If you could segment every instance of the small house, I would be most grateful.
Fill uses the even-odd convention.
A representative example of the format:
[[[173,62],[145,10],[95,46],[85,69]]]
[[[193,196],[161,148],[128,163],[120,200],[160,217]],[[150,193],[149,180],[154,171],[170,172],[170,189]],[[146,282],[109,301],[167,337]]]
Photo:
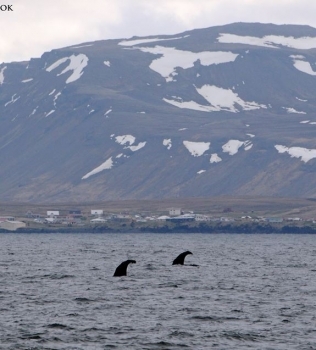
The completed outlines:
[[[195,217],[194,216],[186,215],[182,215],[174,217],[172,217],[165,220],[167,221],[180,223],[181,222],[190,222],[195,221]]]
[[[47,216],[50,217],[56,217],[60,215],[59,212],[60,211],[47,211]]]
[[[91,215],[99,216],[103,215],[103,210],[99,209],[92,209],[91,211]]]
[[[283,218],[279,217],[267,217],[266,220],[270,223],[281,223],[283,222]]]
[[[117,215],[113,215],[112,218],[113,221],[126,222],[130,221],[131,219],[132,221],[132,217],[129,215],[119,214]]]
[[[106,219],[99,217],[96,218],[89,221],[92,223],[103,223],[107,221]]]
[[[170,208],[169,211],[169,215],[172,216],[178,216],[182,214],[181,208]]]
[[[199,214],[195,214],[195,220],[198,221],[211,221],[211,217],[207,216],[208,215]]]

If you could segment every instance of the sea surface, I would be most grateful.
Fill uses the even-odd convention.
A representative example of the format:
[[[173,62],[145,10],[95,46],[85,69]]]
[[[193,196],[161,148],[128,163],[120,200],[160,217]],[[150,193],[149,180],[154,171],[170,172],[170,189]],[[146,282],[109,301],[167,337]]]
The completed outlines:
[[[20,234],[0,234],[0,349],[85,349],[247,349],[292,349],[305,350],[316,349],[316,235],[161,234]],[[135,259],[137,263],[129,266],[127,277],[112,277],[116,267],[125,259]],[[171,266],[173,259],[184,250],[190,250],[193,254],[186,257],[186,263],[200,266]]]

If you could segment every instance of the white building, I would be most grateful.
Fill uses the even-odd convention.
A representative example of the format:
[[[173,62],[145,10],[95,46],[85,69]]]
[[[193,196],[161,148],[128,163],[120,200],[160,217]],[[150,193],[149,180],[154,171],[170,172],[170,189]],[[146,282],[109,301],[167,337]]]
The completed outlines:
[[[172,216],[178,216],[182,214],[181,208],[170,208],[169,211],[169,215]]]
[[[91,215],[95,215],[99,216],[103,215],[103,210],[97,209],[92,209],[91,211]]]
[[[107,221],[106,219],[100,217],[90,220],[91,223],[103,223]]]
[[[60,215],[59,212],[60,211],[47,211],[47,216],[50,217],[55,217]]]
[[[207,216],[208,215],[199,214],[195,214],[195,220],[198,221],[211,221],[211,217]]]

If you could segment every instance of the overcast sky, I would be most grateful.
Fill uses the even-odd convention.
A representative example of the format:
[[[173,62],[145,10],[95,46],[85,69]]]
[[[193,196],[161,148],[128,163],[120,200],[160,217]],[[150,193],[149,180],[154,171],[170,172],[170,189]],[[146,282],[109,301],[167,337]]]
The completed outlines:
[[[116,38],[128,38],[134,36],[143,36],[159,34],[173,34],[196,28],[202,28],[236,22],[256,22],[282,24],[305,24],[316,27],[316,0],[7,0],[0,3],[12,5],[13,12],[0,12],[0,62],[6,62],[28,60],[32,57],[40,57],[43,52],[62,47],[96,40]]]

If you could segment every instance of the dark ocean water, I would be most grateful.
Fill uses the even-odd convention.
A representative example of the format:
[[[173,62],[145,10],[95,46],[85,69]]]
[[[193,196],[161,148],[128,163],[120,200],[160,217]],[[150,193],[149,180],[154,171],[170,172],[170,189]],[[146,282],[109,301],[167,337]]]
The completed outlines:
[[[0,349],[186,349],[316,349],[316,235],[284,235],[144,234],[102,234],[98,235],[78,234],[1,234],[0,243]],[[137,264],[128,266],[128,277],[112,278],[116,266],[126,259],[135,259]],[[186,262],[200,266],[171,266],[172,261],[180,252],[190,249],[194,255],[187,257]]]

